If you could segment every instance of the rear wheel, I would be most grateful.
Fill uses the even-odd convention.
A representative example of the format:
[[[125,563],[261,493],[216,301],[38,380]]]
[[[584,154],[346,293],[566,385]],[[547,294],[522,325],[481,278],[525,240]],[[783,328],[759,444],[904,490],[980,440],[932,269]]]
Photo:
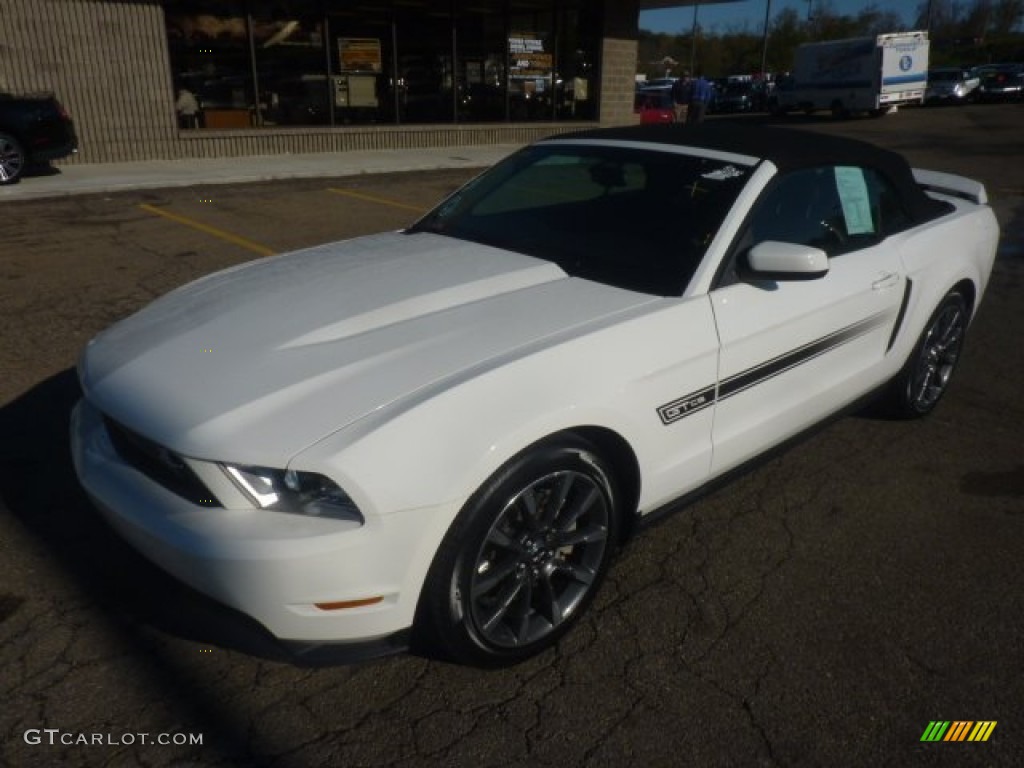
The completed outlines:
[[[914,418],[926,415],[934,409],[947,389],[959,359],[969,319],[967,303],[959,292],[953,291],[946,296],[932,315],[905,366],[894,382],[890,403],[896,415],[905,418]]]
[[[14,183],[19,180],[24,170],[27,158],[24,150],[20,143],[12,135],[0,132],[0,185]]]
[[[488,666],[513,664],[552,646],[578,619],[594,595],[612,560],[619,525],[616,493],[611,474],[589,443],[569,436],[528,450],[501,469],[472,497],[450,528],[433,562],[420,600],[416,628],[418,639],[431,650],[457,661]]]

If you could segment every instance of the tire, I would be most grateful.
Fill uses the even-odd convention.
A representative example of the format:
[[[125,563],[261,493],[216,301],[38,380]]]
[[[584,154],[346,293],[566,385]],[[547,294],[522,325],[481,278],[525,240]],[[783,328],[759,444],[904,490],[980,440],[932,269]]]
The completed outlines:
[[[493,667],[517,663],[554,645],[579,618],[595,594],[610,565],[618,539],[619,523],[618,497],[612,474],[590,444],[572,436],[534,446],[508,462],[471,497],[446,535],[431,566],[420,599],[414,631],[414,644],[429,654],[472,665]]]
[[[26,165],[27,159],[24,149],[14,136],[7,133],[0,132],[0,185],[13,184],[20,180]]]
[[[894,415],[899,418],[920,418],[932,412],[947,389],[959,359],[969,320],[967,302],[959,292],[951,291],[940,303],[929,319],[922,334],[903,368],[894,381],[889,404]]]
[[[849,116],[849,112],[841,101],[837,100],[831,104],[830,108],[833,118],[840,119],[844,119]]]

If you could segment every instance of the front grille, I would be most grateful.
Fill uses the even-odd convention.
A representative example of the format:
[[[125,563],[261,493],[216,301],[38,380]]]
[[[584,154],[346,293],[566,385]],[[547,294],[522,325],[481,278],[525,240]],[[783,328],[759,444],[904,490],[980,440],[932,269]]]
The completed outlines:
[[[155,482],[179,496],[194,504],[209,507],[221,507],[215,497],[190,468],[180,457],[162,446],[137,434],[104,415],[103,421],[115,450],[125,462]]]

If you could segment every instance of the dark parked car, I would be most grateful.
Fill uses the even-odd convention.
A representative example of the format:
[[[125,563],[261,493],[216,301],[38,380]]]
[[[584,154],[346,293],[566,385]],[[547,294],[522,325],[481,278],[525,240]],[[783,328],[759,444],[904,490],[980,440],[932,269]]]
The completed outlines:
[[[714,101],[711,106],[712,111],[726,113],[761,111],[767,109],[767,92],[764,83],[754,81],[742,80],[738,81],[729,81],[717,84]]]
[[[982,80],[976,92],[979,101],[1000,101],[1019,100],[1024,98],[1024,64],[1006,64],[978,68]]]
[[[0,93],[0,185],[17,182],[28,165],[64,157],[77,152],[77,138],[72,120],[67,112],[52,94],[15,95]]]

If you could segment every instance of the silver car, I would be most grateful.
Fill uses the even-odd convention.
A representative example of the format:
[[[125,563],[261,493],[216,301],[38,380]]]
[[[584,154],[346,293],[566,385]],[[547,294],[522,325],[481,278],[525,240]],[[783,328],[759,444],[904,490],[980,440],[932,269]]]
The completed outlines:
[[[929,70],[925,98],[926,103],[945,103],[960,104],[975,99],[980,82],[980,78],[969,70],[956,67],[938,68]]]

